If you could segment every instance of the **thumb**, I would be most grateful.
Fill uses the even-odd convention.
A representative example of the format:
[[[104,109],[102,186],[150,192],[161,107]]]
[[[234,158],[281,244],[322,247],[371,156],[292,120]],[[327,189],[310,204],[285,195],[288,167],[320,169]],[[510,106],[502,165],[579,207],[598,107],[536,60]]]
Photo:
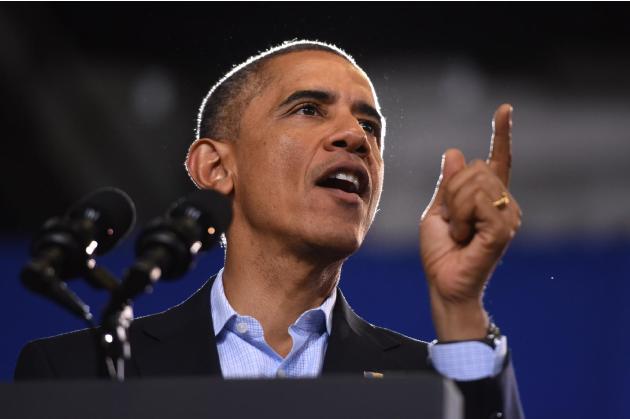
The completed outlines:
[[[451,178],[458,172],[466,167],[465,157],[459,149],[449,149],[442,155],[441,172],[436,185],[432,199],[423,213],[421,219],[422,220],[429,215],[441,214],[442,210],[443,199],[445,186]]]

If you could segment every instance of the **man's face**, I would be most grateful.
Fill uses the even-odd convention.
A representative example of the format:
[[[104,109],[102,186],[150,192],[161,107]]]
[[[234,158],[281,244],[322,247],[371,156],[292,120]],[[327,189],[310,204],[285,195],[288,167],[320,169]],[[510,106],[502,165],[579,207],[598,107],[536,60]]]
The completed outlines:
[[[304,51],[285,54],[268,61],[264,71],[267,81],[261,92],[246,107],[242,116],[238,139],[234,141],[235,150],[234,199],[235,223],[275,245],[301,252],[316,252],[322,256],[343,259],[358,249],[364,238],[374,217],[382,190],[383,168],[380,133],[381,124],[373,91],[366,75],[344,59],[334,54],[321,51]]]

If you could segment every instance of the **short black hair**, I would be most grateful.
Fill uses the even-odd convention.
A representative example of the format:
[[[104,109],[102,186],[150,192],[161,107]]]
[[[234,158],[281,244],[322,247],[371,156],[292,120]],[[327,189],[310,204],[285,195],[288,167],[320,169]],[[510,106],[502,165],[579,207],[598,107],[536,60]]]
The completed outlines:
[[[294,40],[285,42],[249,58],[244,62],[234,67],[213,86],[205,97],[200,107],[197,119],[196,138],[228,139],[238,135],[241,115],[244,107],[261,89],[265,85],[265,81],[262,77],[262,70],[267,62],[275,57],[294,52],[305,51],[323,51],[335,54],[347,60],[352,64],[358,67],[353,58],[347,53],[337,46],[319,41],[307,40]]]

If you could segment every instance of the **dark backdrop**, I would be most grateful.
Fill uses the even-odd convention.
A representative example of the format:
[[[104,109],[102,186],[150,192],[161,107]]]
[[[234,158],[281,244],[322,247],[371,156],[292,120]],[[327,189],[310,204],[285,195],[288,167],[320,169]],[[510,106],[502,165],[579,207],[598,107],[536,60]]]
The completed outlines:
[[[627,133],[630,15],[623,5],[568,4],[304,4],[214,4],[18,4],[0,6],[0,125],[2,129],[2,215],[0,219],[1,315],[5,325],[0,346],[0,379],[10,380],[19,348],[28,340],[81,327],[80,323],[53,305],[21,289],[16,275],[27,258],[28,238],[47,217],[61,213],[76,199],[99,186],[114,185],[126,190],[137,203],[140,224],[162,212],[171,201],[193,189],[181,165],[193,133],[196,110],[205,92],[231,65],[283,40],[306,37],[335,43],[348,50],[372,76],[389,120],[383,208],[363,249],[344,267],[342,288],[357,311],[370,321],[425,340],[433,337],[416,240],[416,219],[430,195],[443,149],[454,144],[480,158],[487,148],[487,122],[495,105],[507,100],[515,103],[515,159],[514,190],[525,211],[525,225],[492,280],[486,300],[490,312],[509,337],[526,412],[531,417],[615,418],[630,417],[623,395],[630,393],[630,339],[627,332],[630,231],[627,165],[630,143]],[[151,313],[179,302],[221,266],[220,250],[201,259],[197,269],[180,282],[158,284],[153,295],[138,299],[136,315]],[[132,261],[131,239],[99,262],[119,274]],[[81,284],[71,284],[97,312],[106,298]]]

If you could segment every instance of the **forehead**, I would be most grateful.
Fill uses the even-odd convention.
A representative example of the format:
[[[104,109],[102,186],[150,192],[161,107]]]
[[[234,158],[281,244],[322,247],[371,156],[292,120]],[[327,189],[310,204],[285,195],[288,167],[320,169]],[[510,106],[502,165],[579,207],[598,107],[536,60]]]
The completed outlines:
[[[322,51],[301,51],[289,53],[272,58],[265,66],[263,72],[267,80],[265,92],[278,97],[284,97],[296,90],[308,89],[333,91],[352,100],[362,100],[378,108],[376,96],[371,83],[365,73],[346,59],[334,53]]]

